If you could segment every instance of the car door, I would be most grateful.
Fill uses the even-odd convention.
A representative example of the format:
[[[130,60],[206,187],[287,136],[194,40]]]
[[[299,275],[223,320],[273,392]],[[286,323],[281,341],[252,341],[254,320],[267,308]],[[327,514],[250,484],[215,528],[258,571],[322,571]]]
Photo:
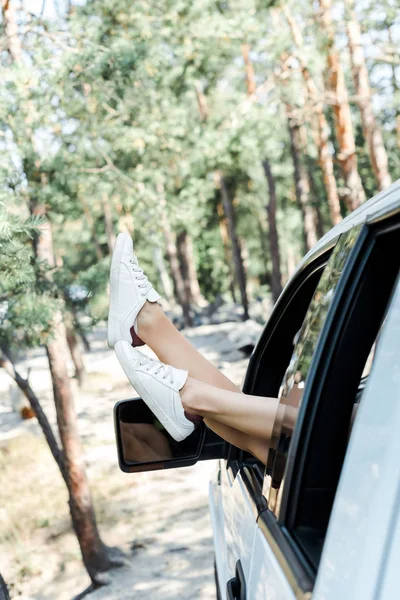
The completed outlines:
[[[381,340],[377,338],[389,304],[399,269],[400,230],[394,217],[387,221],[356,227],[341,236],[324,271],[297,339],[280,392],[280,404],[274,428],[274,436],[263,484],[263,492],[267,505],[258,516],[247,590],[249,598],[317,598],[348,598],[353,600],[375,596],[359,594],[359,590],[366,592],[359,579],[356,594],[348,593],[346,586],[354,585],[354,572],[359,563],[368,564],[362,555],[365,547],[373,554],[373,542],[360,544],[355,548],[347,542],[347,552],[343,552],[346,536],[344,527],[338,540],[338,519],[329,526],[333,503],[340,506],[340,496],[334,500],[349,440],[353,412],[364,367],[375,343],[380,348]],[[373,590],[378,574],[376,565],[375,573],[370,575],[369,588]],[[363,508],[369,504],[365,486],[362,495]],[[364,529],[357,535],[368,539],[368,529],[364,521]],[[341,506],[342,512],[352,503],[349,488],[345,507]],[[358,453],[354,442],[350,447],[353,457]],[[326,552],[323,546],[330,527]],[[346,575],[346,584],[342,584],[344,571]],[[334,567],[333,558],[341,568]]]
[[[250,569],[254,548],[257,517],[266,506],[262,491],[264,465],[251,456],[231,446],[227,461],[220,461],[218,477],[210,483],[210,497],[211,519],[213,528],[218,579],[221,596],[230,598],[234,592],[227,592],[227,583],[233,581],[237,589],[243,594],[250,576]],[[329,256],[330,248],[324,254],[305,264],[286,288],[275,308],[250,361],[244,388],[245,393],[251,386],[252,392],[267,396],[277,396],[280,384],[293,349],[293,340],[300,326]],[[252,372],[257,372],[259,377],[252,377]]]

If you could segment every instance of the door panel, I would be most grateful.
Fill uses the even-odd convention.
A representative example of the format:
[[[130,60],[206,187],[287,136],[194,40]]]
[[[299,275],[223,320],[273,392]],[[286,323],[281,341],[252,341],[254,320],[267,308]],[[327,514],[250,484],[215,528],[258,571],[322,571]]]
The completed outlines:
[[[248,580],[248,600],[296,600],[294,593],[273,552],[267,542],[263,533],[260,528],[256,526],[253,548],[251,570]]]
[[[221,479],[221,470],[225,468],[225,461],[219,461],[217,473],[210,482],[209,494],[210,516],[213,534],[215,557],[215,564],[222,598],[225,599],[226,583],[229,578],[227,567],[227,563],[225,531],[224,505],[223,503]]]
[[[248,491],[243,481],[240,471],[233,480],[231,469],[223,469],[221,475],[222,498],[224,509],[224,515],[227,565],[228,579],[235,576],[236,563],[240,559],[246,581],[247,582],[249,577],[251,557],[256,525],[256,515],[251,504]]]
[[[350,598],[354,600],[375,600],[378,582],[385,562],[389,539],[393,534],[393,517],[399,510],[398,492],[400,483],[399,461],[400,451],[400,388],[399,384],[400,360],[400,285],[398,284],[380,336],[373,365],[352,432],[330,520],[314,592],[315,598],[329,600],[340,598]]]

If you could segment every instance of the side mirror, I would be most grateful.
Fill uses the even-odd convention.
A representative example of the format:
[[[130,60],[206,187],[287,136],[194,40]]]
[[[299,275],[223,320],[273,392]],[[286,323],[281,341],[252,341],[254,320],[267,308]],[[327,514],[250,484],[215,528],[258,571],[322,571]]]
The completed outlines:
[[[165,429],[140,397],[118,402],[114,408],[114,422],[119,464],[122,471],[130,473],[195,465],[198,460],[206,460],[226,457],[228,446],[225,441],[212,431],[203,423],[197,425],[193,433],[181,442],[176,442]]]

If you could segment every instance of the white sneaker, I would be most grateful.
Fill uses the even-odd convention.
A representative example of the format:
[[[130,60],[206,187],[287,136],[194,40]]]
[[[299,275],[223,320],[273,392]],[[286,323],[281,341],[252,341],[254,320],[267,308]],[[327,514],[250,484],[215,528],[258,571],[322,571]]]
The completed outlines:
[[[133,245],[131,237],[125,233],[120,233],[117,238],[112,258],[110,273],[110,301],[108,319],[108,347],[113,348],[117,341],[123,340],[136,345],[143,345],[137,334],[137,326],[136,321],[138,313],[147,300],[155,303],[160,297],[144,274],[133,251]]]
[[[153,413],[177,442],[182,441],[194,431],[194,424],[186,418],[184,412],[179,393],[187,380],[188,372],[165,364],[146,356],[134,348],[127,342],[121,340],[115,344],[115,352],[124,371],[132,385]]]

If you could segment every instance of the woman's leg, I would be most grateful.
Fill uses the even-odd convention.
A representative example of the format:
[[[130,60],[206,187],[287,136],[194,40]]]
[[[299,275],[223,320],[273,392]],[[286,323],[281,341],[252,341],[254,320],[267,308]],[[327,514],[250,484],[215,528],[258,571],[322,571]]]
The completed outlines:
[[[202,416],[208,419],[212,419],[244,432],[253,438],[263,439],[269,442],[272,436],[272,432],[279,400],[274,398],[247,395],[240,392],[217,388],[213,385],[189,377],[180,393],[182,404],[185,410]]]
[[[137,334],[157,355],[160,361],[178,368],[187,370],[191,378],[195,379],[212,387],[232,392],[239,399],[237,403],[242,402],[244,423],[238,428],[230,423],[228,418],[219,419],[219,413],[203,415],[208,426],[219,435],[229,442],[238,447],[253,454],[265,463],[267,454],[270,436],[265,433],[259,437],[247,434],[245,427],[247,412],[246,408],[247,396],[243,395],[237,387],[205,358],[194,347],[175,327],[157,304],[147,302],[139,313],[137,320]],[[235,424],[239,422],[237,412],[233,419]],[[266,433],[268,430],[268,421],[265,425]]]
[[[240,392],[239,388],[235,385],[203,356],[197,350],[176,328],[166,315],[158,304],[146,302],[137,317],[137,334],[156,354],[160,361],[188,371],[191,377],[223,389]]]

